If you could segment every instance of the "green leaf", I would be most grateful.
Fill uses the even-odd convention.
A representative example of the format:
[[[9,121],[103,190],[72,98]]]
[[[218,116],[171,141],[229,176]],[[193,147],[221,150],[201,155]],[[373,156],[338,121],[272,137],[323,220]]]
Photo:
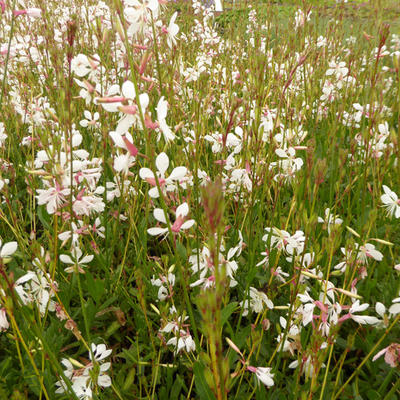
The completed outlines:
[[[94,300],[96,304],[98,304],[104,292],[104,282],[101,280],[95,280],[90,272],[87,272],[86,274],[87,290]]]
[[[182,381],[178,379],[177,379],[175,383],[172,387],[169,398],[172,399],[177,399],[181,391],[182,387]]]
[[[52,229],[52,228],[49,221],[50,221],[50,218],[47,212],[45,207],[44,206],[42,207],[37,207],[37,215],[40,221],[46,229],[47,230],[51,231]]]
[[[200,399],[215,400],[215,397],[207,383],[205,379],[204,372],[204,366],[201,362],[197,362],[193,365],[193,369],[195,378],[195,382],[197,393]]]
[[[178,242],[176,245],[176,248],[179,255],[181,259],[186,260],[187,258],[187,254],[186,249],[182,244]]]
[[[222,326],[226,323],[231,315],[235,310],[237,306],[238,303],[237,302],[233,302],[224,307],[223,310],[221,312],[221,320]]]

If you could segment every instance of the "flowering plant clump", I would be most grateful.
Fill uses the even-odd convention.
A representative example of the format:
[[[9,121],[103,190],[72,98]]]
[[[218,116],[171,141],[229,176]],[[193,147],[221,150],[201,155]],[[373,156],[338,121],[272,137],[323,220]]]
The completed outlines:
[[[220,0],[108,0],[0,0],[0,399],[224,399],[293,398],[293,392],[303,399],[400,398],[400,279],[399,198],[400,32],[395,17],[400,10],[397,0],[366,3],[354,13],[354,2],[323,0],[285,1],[235,1],[230,5]]]

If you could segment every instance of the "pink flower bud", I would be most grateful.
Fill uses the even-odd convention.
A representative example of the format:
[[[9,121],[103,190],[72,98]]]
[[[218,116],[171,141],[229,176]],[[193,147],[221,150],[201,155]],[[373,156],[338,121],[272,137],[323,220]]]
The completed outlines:
[[[14,10],[13,12],[14,16],[25,15],[32,17],[40,17],[41,15],[41,9],[37,8],[26,8],[28,9],[18,10]]]

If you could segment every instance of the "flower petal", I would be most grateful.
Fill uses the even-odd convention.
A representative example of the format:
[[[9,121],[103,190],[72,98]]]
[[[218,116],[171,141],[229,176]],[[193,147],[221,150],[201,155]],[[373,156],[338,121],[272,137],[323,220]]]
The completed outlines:
[[[160,172],[163,177],[165,173],[168,168],[169,164],[169,159],[167,155],[163,152],[159,154],[156,159],[156,166],[157,168]]]
[[[179,206],[177,207],[176,212],[176,218],[180,217],[184,217],[188,215],[189,211],[189,207],[187,203],[185,202]]]
[[[17,242],[13,241],[11,242],[5,243],[2,248],[0,253],[0,257],[3,258],[11,255],[16,251],[18,246]]]

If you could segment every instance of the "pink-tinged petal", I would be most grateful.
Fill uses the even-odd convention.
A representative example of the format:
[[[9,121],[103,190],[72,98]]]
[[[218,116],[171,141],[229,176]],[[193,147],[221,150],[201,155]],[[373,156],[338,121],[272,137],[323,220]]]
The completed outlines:
[[[156,159],[156,166],[158,170],[164,178],[164,175],[169,165],[169,159],[167,155],[163,152],[159,154]]]
[[[187,216],[189,212],[189,208],[187,203],[185,201],[184,203],[177,207],[176,212],[176,218],[183,217]]]
[[[240,350],[233,341],[228,338],[226,338],[226,342],[227,341],[229,346],[236,352],[243,357],[243,355]]]
[[[398,356],[396,353],[398,352],[392,351],[392,346],[389,346],[389,349],[386,351],[384,359],[385,359],[385,362],[393,368],[394,368],[397,366],[398,362]]]
[[[139,174],[140,178],[145,180],[149,178],[151,179],[155,179],[154,173],[148,168],[141,168],[139,172]]]
[[[127,80],[129,81],[125,81],[122,86],[122,92],[123,96],[129,99],[135,99],[136,93],[134,84],[131,81]]]
[[[5,243],[2,248],[0,253],[0,257],[3,258],[11,255],[16,251],[18,246],[17,242],[13,241],[11,242]]]
[[[180,167],[178,167],[174,168],[170,175],[169,174],[168,180],[176,180],[181,179],[185,176],[187,172],[187,168],[182,166]]]
[[[372,359],[372,361],[374,361],[380,357],[386,352],[387,348],[387,347],[383,349],[376,354]]]
[[[136,157],[137,153],[138,155],[138,150],[134,144],[128,140],[128,138],[124,136],[123,139],[124,142],[131,156]]]
[[[185,230],[190,228],[195,224],[195,220],[189,220],[187,221],[182,224],[180,228],[181,230]]]
[[[156,236],[161,235],[168,232],[168,230],[167,228],[163,228],[153,227],[155,228],[150,228],[147,230],[148,234],[153,235],[151,236]]]
[[[165,224],[167,223],[166,216],[163,210],[159,208],[155,208],[153,212],[153,215],[156,220],[160,222]]]

